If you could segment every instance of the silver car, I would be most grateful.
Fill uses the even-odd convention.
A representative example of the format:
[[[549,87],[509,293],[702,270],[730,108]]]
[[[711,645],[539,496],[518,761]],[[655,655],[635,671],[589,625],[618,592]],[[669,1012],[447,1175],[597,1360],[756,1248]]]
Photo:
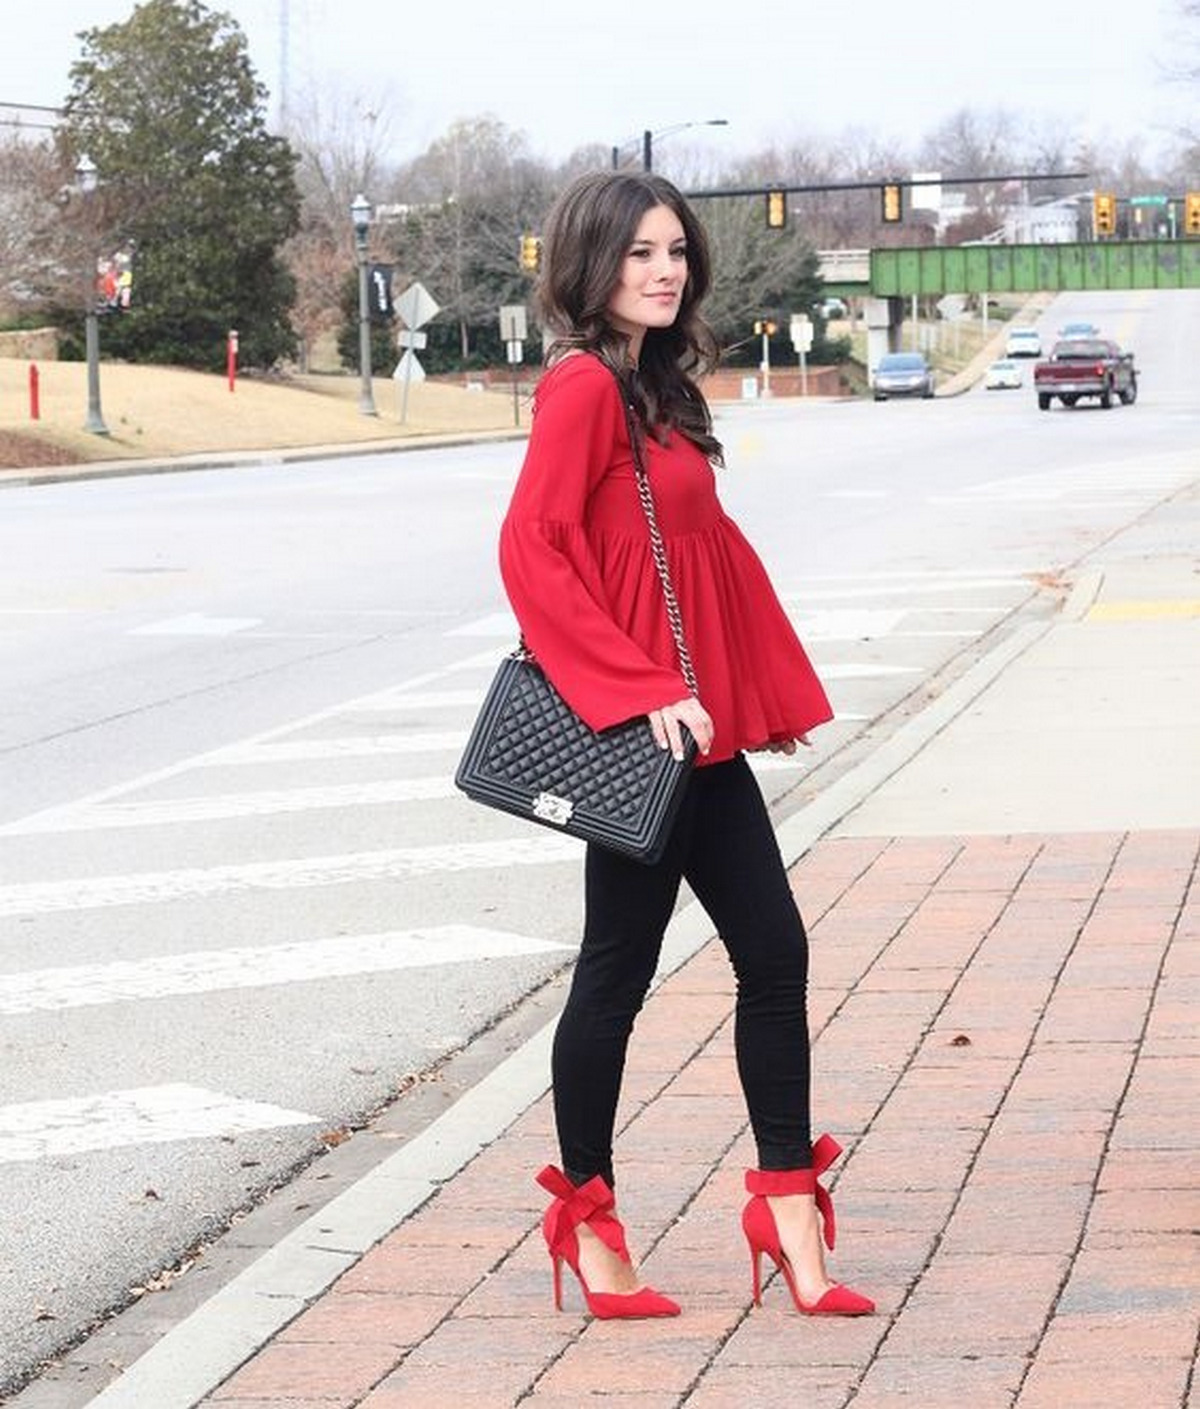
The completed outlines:
[[[883,355],[876,368],[872,381],[873,396],[876,401],[883,401],[893,397],[906,396],[917,396],[927,399],[934,396],[934,382],[932,370],[922,354],[913,352],[897,352]]]

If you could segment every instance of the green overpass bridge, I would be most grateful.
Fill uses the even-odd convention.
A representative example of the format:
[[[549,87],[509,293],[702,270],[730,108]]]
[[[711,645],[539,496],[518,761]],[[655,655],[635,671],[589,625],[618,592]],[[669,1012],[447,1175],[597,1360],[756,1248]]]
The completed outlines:
[[[1089,290],[1200,289],[1200,239],[1020,245],[968,245],[822,252],[820,259],[826,294],[842,296],[880,298],[999,292],[1033,293]]]

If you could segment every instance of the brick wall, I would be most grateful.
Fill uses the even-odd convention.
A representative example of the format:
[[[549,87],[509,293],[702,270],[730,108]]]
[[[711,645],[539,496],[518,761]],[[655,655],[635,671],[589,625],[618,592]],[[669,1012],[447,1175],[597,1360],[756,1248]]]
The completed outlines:
[[[706,397],[711,401],[743,400],[743,379],[753,379],[762,396],[762,375],[753,368],[724,368],[711,374],[700,383]],[[442,374],[430,377],[430,381],[459,386],[474,384],[493,391],[511,389],[511,372],[506,368],[490,368],[466,373]],[[809,396],[844,396],[852,393],[837,366],[809,367],[807,374],[807,392]],[[770,376],[771,397],[800,397],[802,374],[797,366],[784,369],[772,369]],[[519,395],[530,394],[540,372],[536,366],[522,365],[519,372]]]

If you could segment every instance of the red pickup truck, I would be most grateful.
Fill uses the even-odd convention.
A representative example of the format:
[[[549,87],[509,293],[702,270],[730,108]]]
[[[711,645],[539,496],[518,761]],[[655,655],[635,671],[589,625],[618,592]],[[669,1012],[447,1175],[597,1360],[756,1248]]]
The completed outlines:
[[[1137,377],[1132,353],[1122,352],[1118,344],[1109,340],[1096,338],[1072,338],[1055,343],[1049,358],[1036,364],[1033,377],[1039,409],[1048,410],[1054,397],[1058,397],[1065,406],[1073,406],[1083,397],[1096,397],[1104,409],[1111,407],[1115,395],[1123,405],[1133,405],[1137,395]]]

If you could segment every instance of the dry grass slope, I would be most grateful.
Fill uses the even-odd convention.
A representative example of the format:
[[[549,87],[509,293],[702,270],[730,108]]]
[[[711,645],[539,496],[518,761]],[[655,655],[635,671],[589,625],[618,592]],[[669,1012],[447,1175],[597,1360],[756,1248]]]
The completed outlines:
[[[0,466],[9,468],[405,440],[438,436],[514,431],[512,392],[473,390],[429,382],[410,387],[404,424],[402,386],[379,378],[372,386],[378,415],[369,418],[358,411],[359,382],[353,376],[316,376],[279,379],[239,378],[232,393],[225,377],[177,369],[113,364],[101,365],[101,402],[109,436],[95,436],[82,430],[87,406],[86,367],[80,363],[39,362],[40,420],[30,419],[29,362],[0,358]],[[528,386],[518,398],[521,424],[528,425]]]

